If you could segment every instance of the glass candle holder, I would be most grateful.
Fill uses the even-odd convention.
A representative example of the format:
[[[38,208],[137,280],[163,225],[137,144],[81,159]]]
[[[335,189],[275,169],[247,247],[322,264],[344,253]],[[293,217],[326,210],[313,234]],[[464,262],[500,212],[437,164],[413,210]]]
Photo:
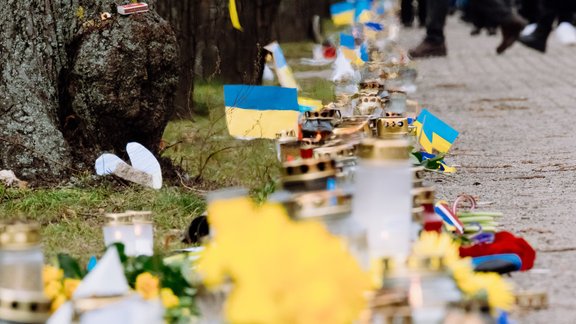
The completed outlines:
[[[135,255],[142,255],[151,256],[153,255],[154,241],[154,231],[152,217],[152,213],[148,211],[129,211],[133,216],[134,236],[135,240],[134,244],[135,250]]]
[[[413,323],[418,324],[432,324],[441,323],[446,315],[448,305],[461,300],[462,296],[460,291],[457,287],[455,282],[445,267],[442,257],[435,257],[433,258],[422,258],[415,261],[416,265],[415,269],[412,273],[409,291],[409,297],[412,310],[412,315]]]
[[[8,224],[0,224],[0,323],[44,323],[49,316],[50,302],[43,294],[43,287],[42,272],[44,264],[39,228],[37,224],[12,223]]]
[[[405,92],[399,91],[390,91],[389,89],[389,100],[387,108],[386,106],[387,111],[396,114],[403,116],[405,116],[407,109],[406,104],[407,96]]]
[[[106,215],[110,220],[103,228],[104,240],[106,246],[116,243],[122,243],[124,246],[126,255],[131,256],[135,256],[135,233],[131,215],[127,213],[111,213]]]
[[[355,176],[355,194],[353,202],[353,216],[367,231],[370,259],[375,260],[380,260],[386,257],[394,259],[397,264],[403,264],[410,251],[410,234],[412,214],[412,173],[409,158],[409,152],[408,141],[399,139],[387,140],[369,138],[362,141],[358,149],[359,161]]]

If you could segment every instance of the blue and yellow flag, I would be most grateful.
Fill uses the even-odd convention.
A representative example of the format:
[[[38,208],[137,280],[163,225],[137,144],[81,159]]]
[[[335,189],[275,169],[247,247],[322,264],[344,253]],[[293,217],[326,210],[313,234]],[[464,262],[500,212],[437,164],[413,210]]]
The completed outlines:
[[[351,35],[343,33],[340,33],[340,48],[343,54],[352,64],[359,65],[363,65],[364,61],[361,59],[361,55],[356,46],[354,37]]]
[[[355,11],[355,3],[351,2],[344,1],[344,2],[335,3],[330,6],[330,11],[331,15],[334,25],[351,25],[354,23]]]
[[[356,0],[355,5],[354,22],[359,23],[365,23],[370,21],[372,17],[371,11],[372,1],[370,0]]]
[[[275,139],[277,134],[282,132],[298,134],[298,120],[300,112],[297,91],[295,88],[288,88],[273,86],[229,85],[224,85],[224,94],[226,118],[229,134],[237,138],[244,139],[262,138]]]
[[[282,87],[293,88],[299,88],[291,69],[288,65],[285,58],[282,50],[280,46],[277,42],[273,42],[263,47],[267,50],[272,53],[273,58],[275,63],[276,72],[279,82]]]
[[[413,124],[416,127],[417,135],[420,144],[425,151],[429,153],[434,153],[434,150],[441,153],[447,153],[459,134],[457,131],[424,108]]]

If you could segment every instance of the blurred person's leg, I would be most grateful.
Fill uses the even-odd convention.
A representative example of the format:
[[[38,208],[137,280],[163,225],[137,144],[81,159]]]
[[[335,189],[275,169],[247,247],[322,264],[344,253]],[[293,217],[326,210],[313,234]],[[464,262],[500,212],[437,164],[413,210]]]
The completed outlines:
[[[427,7],[427,0],[419,0],[417,1],[418,5],[418,13],[419,23],[420,27],[424,27],[426,25]]]
[[[521,0],[520,3],[520,7],[518,13],[525,19],[530,23],[536,23],[539,17],[540,10],[539,1],[537,0]]]
[[[525,26],[525,22],[513,12],[511,4],[505,0],[470,0],[471,9],[485,21],[482,23],[486,26],[500,26],[502,33],[502,40],[496,50],[498,54],[502,54],[507,49],[519,38],[520,33]]]
[[[520,42],[528,47],[536,50],[545,53],[548,36],[550,35],[554,22],[558,16],[559,12],[563,2],[571,2],[575,0],[541,0],[541,10],[536,29],[530,34],[521,36],[519,40]]]
[[[447,52],[445,44],[444,28],[450,0],[427,0],[426,36],[422,43],[408,52],[412,58],[439,56],[446,56]]]
[[[411,0],[401,0],[401,14],[400,12],[401,20],[402,24],[406,27],[411,27],[413,23],[414,17],[413,1]]]

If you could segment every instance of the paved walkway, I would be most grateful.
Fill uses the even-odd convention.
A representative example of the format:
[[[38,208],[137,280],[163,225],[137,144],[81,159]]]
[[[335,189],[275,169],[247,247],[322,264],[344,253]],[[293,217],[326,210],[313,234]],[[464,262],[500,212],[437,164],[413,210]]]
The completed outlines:
[[[563,47],[552,35],[549,41],[549,51],[544,56],[517,43],[501,57],[494,54],[501,37],[469,36],[470,28],[452,17],[447,26],[448,57],[419,60],[419,88],[415,97],[425,106],[462,132],[448,158],[449,163],[460,165],[458,173],[452,177],[435,177],[440,196],[452,199],[462,192],[478,196],[481,200],[494,202],[490,209],[505,212],[502,227],[525,237],[539,251],[534,271],[512,275],[517,289],[548,291],[551,307],[547,310],[525,314],[519,318],[521,323],[576,323],[576,146],[575,140],[576,108],[576,47]],[[422,39],[423,29],[402,30],[402,43],[407,47],[415,45]]]

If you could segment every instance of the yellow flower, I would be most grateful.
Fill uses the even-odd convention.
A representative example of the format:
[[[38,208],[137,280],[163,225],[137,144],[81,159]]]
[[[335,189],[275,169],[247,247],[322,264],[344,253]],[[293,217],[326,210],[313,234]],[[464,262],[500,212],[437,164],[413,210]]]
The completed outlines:
[[[68,300],[64,294],[59,294],[52,300],[51,307],[51,312],[54,312]]]
[[[343,241],[329,234],[321,223],[309,222],[292,222],[281,205],[268,204],[258,207],[246,198],[212,202],[208,210],[211,226],[216,231],[215,240],[203,251],[197,267],[206,284],[216,285],[230,278],[235,283],[228,299],[225,311],[228,322],[233,323],[350,323],[357,319],[365,304],[364,291],[370,288],[370,276],[361,270],[357,262],[343,247]]]
[[[179,305],[179,299],[173,292],[170,288],[162,288],[160,292],[160,296],[164,307],[167,309],[175,307]]]
[[[159,293],[159,279],[155,276],[147,272],[144,272],[137,276],[136,281],[135,287],[137,292],[145,299],[153,299],[158,297]]]
[[[63,270],[59,268],[53,266],[47,265],[45,265],[43,269],[43,279],[44,285],[46,285],[51,282],[54,281],[59,281],[63,278],[64,274]]]
[[[47,298],[51,299],[55,299],[58,295],[62,294],[62,283],[59,281],[49,281],[44,287],[44,294]]]
[[[71,299],[73,297],[72,296],[79,285],[81,281],[81,280],[76,279],[72,279],[66,278],[68,279],[64,279],[64,292],[67,299]]]
[[[448,234],[438,234],[434,232],[424,232],[419,239],[413,246],[413,251],[412,255],[418,257],[441,256],[450,271],[458,287],[467,297],[474,298],[485,298],[492,309],[496,308],[508,310],[512,307],[514,300],[510,284],[503,279],[500,275],[493,273],[475,273],[470,258],[459,258],[458,244],[454,242]]]

